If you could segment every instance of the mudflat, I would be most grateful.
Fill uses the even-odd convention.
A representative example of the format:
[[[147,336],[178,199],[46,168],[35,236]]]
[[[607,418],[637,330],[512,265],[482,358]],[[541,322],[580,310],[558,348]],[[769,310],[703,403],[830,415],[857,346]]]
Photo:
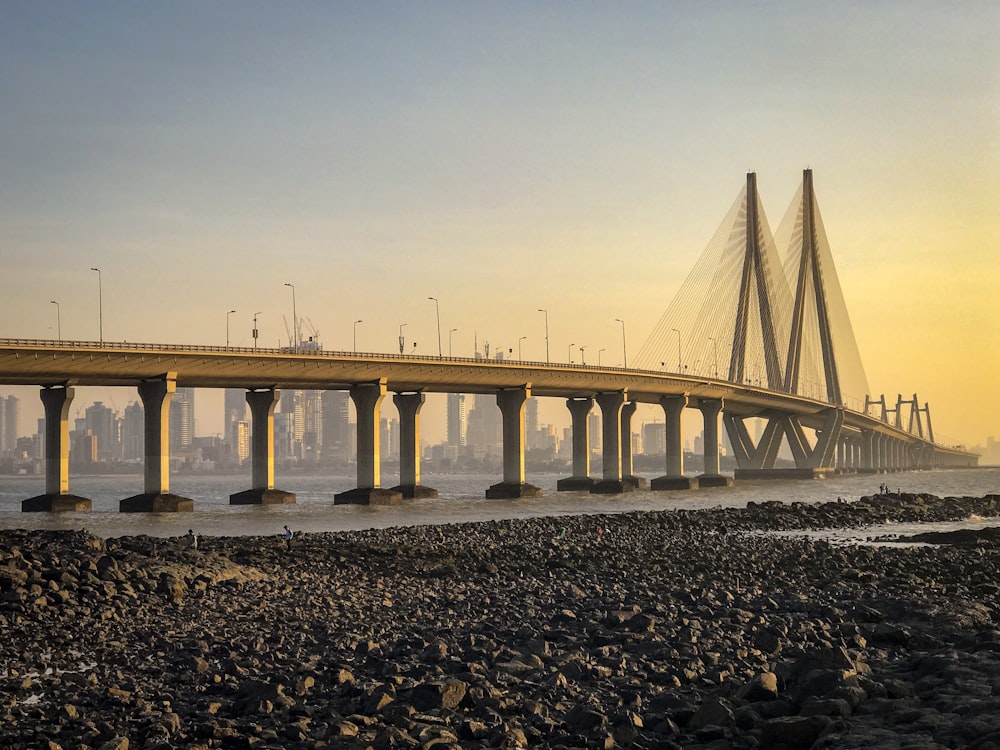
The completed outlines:
[[[561,517],[306,535],[287,543],[279,537],[202,537],[195,549],[186,539],[100,538],[81,532],[0,531],[0,746],[7,748],[562,748],[1000,748],[1000,550],[995,532],[961,536],[961,544],[833,544],[810,536],[769,532],[857,527],[890,521],[937,521],[1000,516],[1000,496],[949,498],[903,494],[824,504],[751,503],[747,508]]]

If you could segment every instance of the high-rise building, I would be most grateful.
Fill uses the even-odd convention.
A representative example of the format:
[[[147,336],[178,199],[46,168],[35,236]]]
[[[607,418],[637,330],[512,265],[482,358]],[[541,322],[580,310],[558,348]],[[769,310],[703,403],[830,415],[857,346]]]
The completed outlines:
[[[16,449],[18,433],[18,398],[12,395],[5,397],[0,397],[0,456],[7,457],[13,454]]]
[[[663,423],[652,422],[643,424],[642,429],[642,437],[643,453],[653,455],[661,455],[665,454],[665,427]]]
[[[117,461],[121,459],[120,442],[117,413],[100,401],[96,401],[85,410],[85,419],[86,429],[95,437],[97,449],[97,460],[103,462]]]
[[[136,461],[144,459],[144,408],[140,402],[132,402],[125,407],[121,432],[122,436],[122,460],[127,461]]]
[[[496,401],[495,397],[478,393],[474,399],[474,405],[468,416],[467,444],[475,448],[477,455],[502,455],[502,428],[501,413]]]
[[[449,446],[456,447],[464,447],[467,443],[467,430],[468,426],[466,408],[466,394],[450,393],[447,396],[446,408],[447,424],[447,434],[446,441]]]
[[[529,397],[525,403],[524,420],[525,442],[526,448],[531,449],[539,448],[538,421],[538,400],[534,397]]]
[[[350,423],[350,400],[348,391],[336,390],[328,390],[321,393],[322,422],[322,454],[325,460],[344,461],[349,459],[353,453],[353,434]]]
[[[247,390],[227,388],[224,394],[224,433],[229,459],[239,460],[239,425],[247,420],[248,405],[246,399]]]
[[[591,453],[596,453],[602,451],[601,416],[595,411],[591,411],[588,417],[590,449]]]
[[[194,388],[182,388],[178,387],[171,398],[169,415],[170,451],[186,450],[191,448],[195,434],[195,409]]]

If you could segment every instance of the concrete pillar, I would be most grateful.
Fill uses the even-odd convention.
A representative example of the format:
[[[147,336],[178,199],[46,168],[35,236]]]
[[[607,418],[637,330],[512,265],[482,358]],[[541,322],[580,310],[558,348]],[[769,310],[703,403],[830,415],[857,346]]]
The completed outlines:
[[[847,467],[847,438],[842,438],[837,441],[836,452],[836,461],[835,468],[841,472],[843,472]]]
[[[876,433],[876,468],[883,473],[888,471],[887,444],[887,436],[882,433]]]
[[[91,501],[69,493],[69,409],[74,396],[73,387],[48,387],[41,389],[40,396],[44,407],[45,423],[45,493],[22,501],[22,512],[82,511],[91,509]]]
[[[524,455],[524,405],[531,395],[530,384],[522,387],[502,389],[497,392],[497,403],[502,416],[503,462],[503,481],[488,488],[485,494],[487,499],[511,499],[527,497],[538,497],[542,495],[542,489],[525,482]]]
[[[396,393],[392,398],[399,414],[400,432],[400,478],[399,485],[393,488],[407,498],[431,498],[438,497],[437,490],[420,484],[420,440],[419,413],[425,401],[424,393],[415,393]]]
[[[172,396],[176,389],[176,373],[167,373],[162,379],[143,381],[137,388],[144,410],[144,493],[120,500],[120,512],[189,512],[193,510],[193,501],[171,493],[169,487],[169,409]]]
[[[650,489],[659,490],[697,489],[700,481],[695,477],[684,477],[684,461],[682,425],[682,413],[688,402],[688,396],[662,396],[659,401],[665,415],[665,435],[666,475],[652,479]]]
[[[567,398],[566,403],[571,415],[573,468],[571,477],[557,480],[557,490],[561,491],[576,490],[589,490],[595,481],[590,476],[590,450],[589,417],[594,401],[593,397]]]
[[[719,437],[719,417],[724,406],[723,401],[719,400],[701,400],[698,408],[702,412],[704,424],[703,440],[704,460],[704,474],[699,477],[699,486],[704,487],[729,486],[734,483],[731,477],[721,475],[720,470]]]
[[[382,378],[378,382],[355,385],[348,391],[356,409],[357,475],[357,488],[336,494],[334,500],[335,504],[395,504],[402,501],[402,495],[399,491],[382,489],[380,485],[380,437],[379,433],[380,405],[386,393],[386,379]]]
[[[295,502],[295,494],[274,488],[274,409],[280,398],[280,391],[273,389],[248,391],[245,397],[251,412],[251,459],[252,489],[230,495],[230,504],[236,505],[251,504],[267,505],[276,504],[290,504]]]
[[[875,433],[871,430],[862,430],[860,440],[860,459],[859,472],[868,474],[877,472],[877,442],[875,437]]]
[[[603,469],[601,482],[595,482],[591,489],[591,493],[608,494],[617,494],[634,490],[634,485],[622,481],[621,450],[621,416],[627,394],[625,390],[607,393],[599,393],[596,399],[602,412]]]
[[[630,401],[623,405],[621,416],[621,434],[622,480],[636,488],[646,488],[648,484],[646,478],[634,475],[632,444],[632,433],[631,424],[632,418],[637,408],[637,402]]]

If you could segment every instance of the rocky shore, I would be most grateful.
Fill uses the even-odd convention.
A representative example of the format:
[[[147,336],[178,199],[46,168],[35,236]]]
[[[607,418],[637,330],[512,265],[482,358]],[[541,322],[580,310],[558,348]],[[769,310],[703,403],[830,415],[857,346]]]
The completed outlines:
[[[1000,550],[995,532],[954,544],[835,545],[812,536],[769,532],[864,526],[887,521],[934,521],[1000,516],[1000,497],[946,498],[904,494],[825,504],[750,504],[747,508],[564,517],[309,535],[287,544],[279,537],[206,538],[193,550],[184,540],[131,537],[102,540],[84,532],[0,531],[0,748],[22,748],[547,748],[1000,748]]]

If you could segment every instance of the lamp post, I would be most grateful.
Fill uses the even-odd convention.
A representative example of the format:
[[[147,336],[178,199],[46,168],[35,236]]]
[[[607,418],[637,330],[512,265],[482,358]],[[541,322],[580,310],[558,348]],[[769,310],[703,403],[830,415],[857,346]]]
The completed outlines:
[[[587,347],[586,345],[579,347],[581,354],[581,364],[585,366],[585,350]]]
[[[258,330],[257,325],[257,316],[262,313],[262,311],[258,311],[253,314],[253,325],[252,334],[255,350],[257,347]]]
[[[437,298],[433,297],[428,297],[428,300],[431,300],[435,302],[436,313],[437,329],[437,335],[439,354],[440,359],[442,355],[441,342],[441,329],[440,325],[439,302]]]
[[[623,358],[624,367],[627,369],[627,354],[626,341],[625,322],[621,319],[617,319],[615,320],[621,324],[622,332]]]
[[[528,337],[526,336],[521,336],[518,340],[518,360],[523,362],[521,342]]]
[[[677,373],[681,373],[681,334],[680,330],[676,328],[670,329],[677,334],[677,344],[678,356],[677,363],[678,361],[677,369]]]
[[[598,366],[602,365],[601,364],[602,356],[603,351],[605,351],[605,348],[600,348],[598,354]]]
[[[363,320],[359,319],[354,321],[353,326],[353,349],[354,353],[357,353],[357,325],[363,322]]]
[[[405,340],[403,334],[403,329],[408,323],[401,323],[399,326],[399,347],[400,355],[402,355],[404,351],[405,345]]]
[[[543,312],[545,317],[545,331],[546,353],[546,363],[549,364],[549,343],[548,320],[548,313],[547,309],[543,309],[539,308],[538,311]]]
[[[299,347],[298,322],[297,316],[296,301],[295,287],[293,284],[285,282],[284,285],[291,288],[292,292],[293,306],[293,324],[292,328],[293,342],[293,351],[297,351]]]
[[[103,309],[102,278],[101,269],[92,266],[90,270],[97,272],[99,283],[99,342],[103,345]]]
[[[568,346],[568,361],[571,365],[573,361],[572,358],[572,349],[574,345],[574,343],[570,343]]]
[[[452,334],[460,329],[454,328],[449,330],[449,357],[452,357]]]
[[[230,343],[230,316],[236,312],[235,308],[234,310],[227,311],[226,318],[226,347],[228,350]]]
[[[51,304],[56,305],[57,313],[57,340],[61,341],[61,317],[60,306],[58,302],[52,299]]]

